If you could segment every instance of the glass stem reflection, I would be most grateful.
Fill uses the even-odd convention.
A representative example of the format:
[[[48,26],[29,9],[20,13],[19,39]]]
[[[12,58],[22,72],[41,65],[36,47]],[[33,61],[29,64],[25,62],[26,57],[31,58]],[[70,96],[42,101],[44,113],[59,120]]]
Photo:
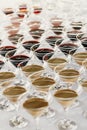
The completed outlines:
[[[17,103],[16,102],[15,107],[16,116],[18,116],[19,110],[19,104]]]
[[[41,117],[37,117],[35,118],[36,122],[36,130],[40,130],[39,124],[40,118]]]

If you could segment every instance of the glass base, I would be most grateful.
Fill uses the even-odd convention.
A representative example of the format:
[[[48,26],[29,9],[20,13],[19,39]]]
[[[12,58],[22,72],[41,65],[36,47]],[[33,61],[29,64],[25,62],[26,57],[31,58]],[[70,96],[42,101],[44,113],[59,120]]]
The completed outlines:
[[[68,119],[62,119],[64,120],[60,120],[58,123],[58,126],[59,130],[76,130],[77,129],[77,125],[76,122],[72,121]]]
[[[24,85],[25,83],[25,81],[23,80],[15,80],[14,84],[17,85]]]
[[[12,111],[16,108],[7,100],[5,99],[7,98],[1,98],[0,101],[0,111]]]
[[[82,115],[87,119],[87,111],[83,111]]]
[[[80,101],[77,99],[73,104],[71,107],[71,108],[75,108],[80,106]]]
[[[9,125],[12,127],[23,128],[27,126],[28,124],[28,122],[24,117],[20,116],[14,116],[11,120],[10,118]]]
[[[47,94],[42,92],[38,92],[36,91],[32,93],[27,95],[27,98],[36,97],[42,98],[46,98],[47,96]]]
[[[55,116],[55,112],[54,109],[53,109],[49,107],[47,112],[46,112],[41,116],[46,116],[48,118],[53,118]]]

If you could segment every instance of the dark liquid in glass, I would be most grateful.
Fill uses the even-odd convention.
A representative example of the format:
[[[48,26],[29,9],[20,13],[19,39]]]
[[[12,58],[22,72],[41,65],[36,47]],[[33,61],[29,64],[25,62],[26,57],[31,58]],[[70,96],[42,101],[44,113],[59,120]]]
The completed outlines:
[[[77,41],[77,39],[82,37],[83,34],[81,32],[77,31],[69,31],[71,32],[67,32],[67,34],[68,38],[72,41]]]
[[[35,55],[41,60],[43,60],[44,55],[46,55],[46,54],[54,51],[51,49],[46,48],[42,48],[40,49],[36,49],[35,51]]]
[[[15,35],[11,35],[7,38],[14,44],[18,44],[17,43],[23,40],[23,35],[21,34],[13,34]]]
[[[19,64],[22,62],[23,62],[22,66],[25,66],[29,60],[29,57],[24,55],[17,55],[10,57],[10,61],[16,68],[18,65]]]
[[[53,26],[52,28],[53,32],[57,35],[61,35],[63,32],[64,26]]]
[[[34,8],[34,14],[40,14],[42,10],[42,8]]]
[[[30,33],[33,37],[34,35],[37,36],[41,36],[44,32],[44,30],[42,29],[32,29],[34,30],[30,30]]]
[[[23,43],[23,47],[28,50],[30,50],[32,46],[39,43],[38,41],[32,40],[30,41],[26,41]]]
[[[79,30],[83,27],[81,26],[73,26],[73,29],[78,30]]]
[[[63,38],[61,37],[54,36],[50,36],[46,38],[46,41],[53,47],[56,45],[54,44],[59,45],[63,40]]]
[[[68,55],[70,53],[70,54],[74,54],[77,49],[79,47],[76,45],[71,43],[65,43],[60,45],[59,48],[65,55]],[[72,52],[71,51],[72,51]],[[70,52],[71,52],[71,53]]]
[[[3,10],[4,14],[9,15],[15,12],[13,10],[12,8],[7,8]]]
[[[5,57],[6,55],[9,51],[13,51],[13,52],[11,53],[11,56],[16,52],[16,47],[13,46],[4,46],[0,48],[0,54]],[[14,51],[13,50],[14,50]]]

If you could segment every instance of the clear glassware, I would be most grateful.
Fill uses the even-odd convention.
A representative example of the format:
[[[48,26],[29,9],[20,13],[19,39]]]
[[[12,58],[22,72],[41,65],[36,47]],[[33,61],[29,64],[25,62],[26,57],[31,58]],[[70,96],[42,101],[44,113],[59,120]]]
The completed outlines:
[[[8,40],[14,45],[16,46],[20,45],[20,44],[24,38],[24,35],[22,34],[13,34],[12,36],[12,34],[8,36]]]
[[[14,69],[16,73],[16,77],[15,84],[20,84],[21,85],[25,84],[25,82],[23,78],[23,73],[20,68],[19,64],[22,62],[23,62],[22,66],[25,66],[29,61],[31,57],[27,55],[29,55],[28,52],[27,54],[25,50],[22,50],[22,48],[20,49],[15,49],[14,51],[10,51],[6,54],[7,62],[8,67],[11,67],[8,69],[12,69],[13,67],[13,71]]]
[[[58,70],[58,69],[60,70],[63,69],[67,63],[66,56],[63,55],[60,53],[60,51],[57,50],[55,50],[55,52],[49,53],[47,54],[43,57],[44,62],[46,62],[50,68],[54,71]],[[58,66],[61,66],[58,68]],[[57,69],[55,70],[55,68]],[[57,68],[56,68],[57,67]]]
[[[62,53],[64,53],[64,54],[67,58],[68,62],[71,63],[72,61],[72,54],[74,54],[79,47],[79,45],[73,42],[68,39],[66,39],[58,46]],[[73,53],[70,53],[71,52]]]
[[[43,35],[43,36],[46,41],[51,47],[55,48],[55,46],[61,44],[62,40],[63,42],[63,38],[64,37],[55,35],[53,31],[51,30],[53,29],[49,29],[45,31]]]
[[[3,67],[0,71],[0,87],[1,85],[0,90],[0,110],[4,110],[9,111],[13,110],[14,108],[9,102],[3,95],[3,90],[9,86],[9,83],[10,85],[13,81],[14,83],[15,77],[15,73],[12,72],[7,70]]]
[[[37,56],[39,60],[43,61],[43,58],[45,54],[52,52],[54,52],[53,48],[44,40],[40,42],[41,43],[33,46],[31,47],[33,48],[31,48],[33,52],[33,54]]]
[[[66,83],[67,83],[67,87],[70,88],[72,88],[72,85],[76,82],[77,82],[80,76],[80,74],[79,70],[73,67],[69,67],[71,68],[66,68],[60,71],[59,72],[59,76],[62,81]]]
[[[73,103],[74,103],[78,96],[77,92],[75,90],[69,89],[59,89],[61,90],[57,90],[54,94],[54,97],[59,104],[63,107],[65,116],[64,115],[64,119],[59,120],[58,123],[58,127],[59,129],[68,130],[66,129],[70,130],[75,129],[73,130],[77,129],[77,125],[76,122],[71,119],[69,119],[68,114],[69,109]]]
[[[87,52],[84,47],[83,48],[82,46],[78,48],[77,51],[74,51],[76,52],[72,55],[72,59],[80,66],[82,66],[83,61],[87,58]],[[69,53],[72,53],[73,49],[72,51]]]
[[[40,118],[41,115],[47,110],[48,106],[48,101],[42,98],[36,97],[32,97],[24,101],[23,106],[24,109],[30,114],[34,117],[36,124],[36,130],[40,130],[41,129],[39,124]]]
[[[43,76],[40,75],[35,79],[32,81],[32,84],[36,91],[36,95],[40,96],[39,97],[45,98],[51,103],[48,105],[51,105],[52,101],[52,99],[51,90],[55,87],[56,83],[54,79],[51,77],[50,78],[51,74],[49,73],[46,73],[46,72],[41,75]],[[48,109],[49,110],[45,111],[47,112],[42,115],[48,117],[46,118],[51,118],[55,116],[55,110],[49,106]],[[49,76],[46,75],[48,74]]]
[[[68,38],[72,41],[76,42],[78,40],[77,37],[80,38],[83,36],[83,32],[81,31],[73,30],[69,30],[67,33]]]
[[[23,98],[23,97],[27,91],[24,87],[19,86],[15,86],[13,85],[11,86],[10,86],[5,89],[4,88],[3,94],[15,107],[15,112],[16,112],[14,117],[12,117],[9,121],[9,125],[12,127],[20,128],[27,127],[25,126],[29,123],[28,122],[25,118],[20,115],[19,114],[19,106],[20,102]]]
[[[29,34],[27,36],[27,33],[23,40],[21,44],[24,48],[25,49],[30,53],[31,53],[31,50],[32,46],[37,45],[35,44],[39,44],[39,40],[35,39]]]

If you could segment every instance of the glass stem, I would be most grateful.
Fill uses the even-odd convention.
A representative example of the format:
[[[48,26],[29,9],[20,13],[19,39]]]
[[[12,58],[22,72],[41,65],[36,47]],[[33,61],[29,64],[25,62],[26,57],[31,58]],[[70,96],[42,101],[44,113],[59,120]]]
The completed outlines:
[[[65,114],[65,118],[69,117],[68,116],[68,112],[69,108],[67,107],[65,107],[64,110]]]
[[[16,106],[15,107],[16,115],[19,113],[19,107],[18,103],[14,105]]]
[[[39,124],[40,118],[41,117],[37,117],[35,118],[36,122],[36,130],[40,130]]]

